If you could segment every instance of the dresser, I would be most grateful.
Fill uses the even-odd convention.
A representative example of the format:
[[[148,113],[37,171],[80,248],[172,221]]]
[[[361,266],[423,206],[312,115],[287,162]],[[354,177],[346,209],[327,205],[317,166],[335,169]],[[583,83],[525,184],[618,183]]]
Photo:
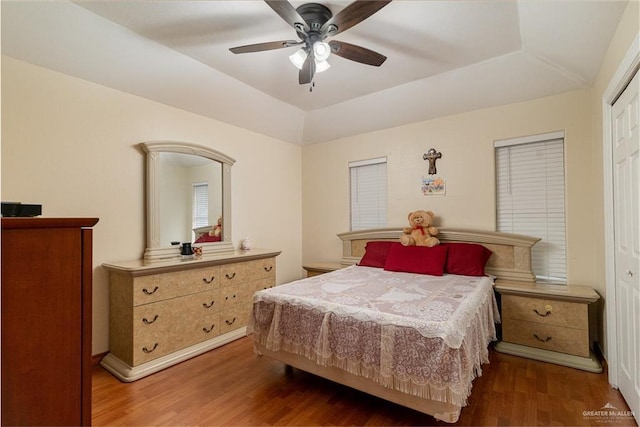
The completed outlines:
[[[109,353],[100,364],[121,380],[127,382],[136,380],[239,338],[245,336],[254,292],[275,286],[276,272],[276,257],[280,251],[254,249],[200,260],[191,259],[145,265],[144,261],[102,264],[109,272],[110,317]]]
[[[99,220],[94,218],[2,218],[1,355],[1,425],[91,425],[92,252],[92,228]]]
[[[505,282],[496,284],[495,290],[501,294],[502,340],[495,347],[497,351],[563,365],[594,372],[602,372],[602,367],[591,351],[590,345],[591,341],[590,336],[591,304],[599,300],[599,296],[591,287],[574,285],[560,286],[536,284],[518,284]]]

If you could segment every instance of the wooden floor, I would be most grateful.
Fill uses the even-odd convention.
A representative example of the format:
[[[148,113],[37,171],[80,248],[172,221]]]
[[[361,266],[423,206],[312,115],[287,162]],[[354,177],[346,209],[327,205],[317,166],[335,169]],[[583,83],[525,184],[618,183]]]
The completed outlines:
[[[381,400],[294,369],[287,369],[278,361],[254,355],[250,339],[244,338],[190,360],[132,383],[122,383],[98,365],[93,372],[93,426],[149,426],[153,425],[226,426],[263,426],[268,425],[323,426],[331,425],[406,426],[448,425],[423,414]],[[595,426],[636,425],[631,418],[591,416],[584,411],[598,411],[609,403],[620,411],[629,411],[619,392],[610,387],[605,374],[595,374],[498,353],[492,350],[489,365],[483,365],[483,375],[475,380],[468,407],[463,408],[460,420],[456,425],[565,426],[591,425]]]

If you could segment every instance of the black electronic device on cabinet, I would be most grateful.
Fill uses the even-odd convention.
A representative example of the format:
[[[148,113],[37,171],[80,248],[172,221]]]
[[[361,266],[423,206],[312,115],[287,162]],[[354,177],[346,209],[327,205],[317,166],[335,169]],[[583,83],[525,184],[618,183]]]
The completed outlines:
[[[33,217],[38,216],[42,214],[42,204],[24,204],[20,202],[1,202],[1,217]]]

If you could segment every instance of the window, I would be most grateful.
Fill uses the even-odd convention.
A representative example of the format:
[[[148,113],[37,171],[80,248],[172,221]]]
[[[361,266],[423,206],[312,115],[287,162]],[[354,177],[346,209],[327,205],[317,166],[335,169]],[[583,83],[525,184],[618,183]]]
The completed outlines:
[[[208,212],[208,183],[193,183],[193,214],[192,229],[209,225]]]
[[[387,225],[387,159],[385,157],[354,162],[349,163],[351,187],[351,230],[354,231],[385,226]]]
[[[495,142],[496,166],[496,179],[497,231],[519,234],[542,238],[532,249],[532,268],[539,282],[566,283],[565,193],[564,152],[564,132],[546,134]]]

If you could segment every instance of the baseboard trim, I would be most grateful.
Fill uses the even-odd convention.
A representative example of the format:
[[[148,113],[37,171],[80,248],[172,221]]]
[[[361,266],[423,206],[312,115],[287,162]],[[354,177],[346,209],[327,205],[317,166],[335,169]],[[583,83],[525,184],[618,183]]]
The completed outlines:
[[[91,363],[93,367],[98,366],[103,358],[109,353],[107,352],[103,352],[93,355],[92,354],[92,358]]]
[[[134,367],[130,366],[109,352],[100,362],[100,365],[123,382],[132,382],[174,365],[238,339],[246,336],[246,326],[212,339],[197,344],[142,364]]]

